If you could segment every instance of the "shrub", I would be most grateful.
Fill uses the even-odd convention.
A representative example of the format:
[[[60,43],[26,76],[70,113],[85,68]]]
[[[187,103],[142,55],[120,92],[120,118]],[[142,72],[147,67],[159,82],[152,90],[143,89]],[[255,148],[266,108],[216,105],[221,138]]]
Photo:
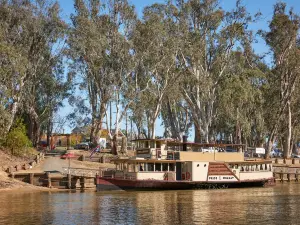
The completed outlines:
[[[23,120],[17,120],[16,124],[15,125],[11,130],[6,137],[6,147],[10,150],[13,155],[25,155],[29,147],[33,146],[32,145],[29,139],[26,134],[26,130],[25,126],[22,121]]]

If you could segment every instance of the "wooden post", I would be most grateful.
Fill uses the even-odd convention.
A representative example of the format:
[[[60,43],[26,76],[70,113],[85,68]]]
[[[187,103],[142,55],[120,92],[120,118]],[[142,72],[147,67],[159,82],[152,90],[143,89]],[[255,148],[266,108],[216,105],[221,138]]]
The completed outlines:
[[[45,173],[47,174],[48,184],[48,188],[51,188],[51,181],[50,172]]]
[[[29,179],[30,177],[29,181],[30,179],[30,184],[32,184],[33,186],[34,180],[34,173],[30,173],[29,176],[30,176]]]
[[[67,140],[67,150],[71,149],[70,148],[70,134],[68,134],[67,136],[66,134]]]
[[[71,178],[71,174],[67,174],[68,182],[68,189],[71,189],[72,187]]]
[[[81,185],[81,188],[84,189],[85,188],[85,184],[86,178],[85,177],[81,177],[80,179],[81,183],[80,181]]]

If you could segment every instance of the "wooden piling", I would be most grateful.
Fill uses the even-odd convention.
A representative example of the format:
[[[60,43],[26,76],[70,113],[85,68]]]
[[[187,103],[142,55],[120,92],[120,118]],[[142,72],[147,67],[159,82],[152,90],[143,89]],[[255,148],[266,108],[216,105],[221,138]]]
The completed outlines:
[[[68,181],[68,189],[71,189],[72,188],[71,177],[72,177],[71,174],[69,174],[67,175]]]
[[[50,172],[45,173],[47,174],[48,184],[48,188],[51,188],[51,181]]]
[[[30,173],[29,176],[29,181],[32,186],[34,182],[34,173]]]

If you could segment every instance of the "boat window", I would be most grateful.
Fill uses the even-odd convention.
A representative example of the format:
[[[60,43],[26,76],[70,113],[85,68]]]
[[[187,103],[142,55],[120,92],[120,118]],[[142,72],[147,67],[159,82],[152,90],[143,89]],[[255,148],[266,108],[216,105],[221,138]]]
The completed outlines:
[[[156,148],[161,148],[161,144],[158,140],[156,143]]]
[[[156,142],[152,141],[150,143],[150,148],[154,148],[155,147],[155,143]]]
[[[127,166],[127,171],[129,172],[133,172],[133,166],[132,168],[133,164],[128,163]]]
[[[175,171],[175,164],[173,163],[169,163],[169,171]]]
[[[249,171],[249,166],[247,164],[246,169],[246,171]]]
[[[147,163],[147,171],[154,171],[154,163]]]
[[[140,163],[138,169],[138,171],[144,171],[145,170],[144,165],[144,163]]]
[[[238,169],[239,165],[237,164],[235,164],[235,169]]]
[[[241,166],[241,171],[244,171],[244,166]]]
[[[162,166],[162,171],[168,171],[168,163],[163,163]]]
[[[251,165],[251,171],[254,171],[254,165]]]
[[[234,168],[234,165],[233,164],[229,164],[229,168]]]
[[[265,166],[265,170],[268,170],[267,165],[266,163]]]
[[[272,171],[272,168],[270,164],[269,167],[269,171]]]
[[[261,163],[260,168],[260,170],[263,170],[263,165]]]
[[[155,163],[155,171],[161,171],[161,163]]]

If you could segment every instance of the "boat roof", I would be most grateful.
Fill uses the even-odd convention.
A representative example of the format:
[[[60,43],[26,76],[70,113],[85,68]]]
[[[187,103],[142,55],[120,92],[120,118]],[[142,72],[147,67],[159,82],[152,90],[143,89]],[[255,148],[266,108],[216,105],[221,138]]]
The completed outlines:
[[[177,140],[171,139],[135,139],[131,141],[134,142],[141,142],[154,141],[167,142],[168,145],[182,145],[184,144],[192,146],[207,147],[237,147],[246,146],[243,144],[233,144],[215,143],[202,143],[186,142],[182,142]]]
[[[121,159],[116,159],[110,160],[116,163],[125,163],[123,162],[132,163],[168,163],[185,162],[190,162],[193,160],[178,160],[156,159],[146,159],[142,158],[138,159],[132,158],[119,158]],[[228,164],[269,164],[273,162],[270,160],[250,160],[248,161],[209,161],[209,163],[220,163],[220,162]]]
[[[126,158],[128,159],[122,158],[124,159],[116,159],[110,160],[116,163],[118,162],[123,163],[121,162],[136,163],[140,163],[138,162],[143,163],[172,163],[181,162],[181,160],[176,160],[158,159],[160,160],[156,159],[138,159]]]
[[[145,139],[135,139],[130,141],[135,142],[141,142],[146,141],[144,142],[149,141],[159,141],[164,142],[172,140],[170,139],[155,139],[147,138]]]
[[[147,159],[116,159],[111,161],[118,163],[125,163],[123,162],[130,163],[168,163],[185,162],[193,162],[189,160],[188,161],[176,160],[165,160]],[[253,165],[268,164],[272,164],[272,161],[235,161],[231,162],[225,161],[209,161],[209,163],[219,163],[234,164]]]
[[[267,164],[271,163],[272,165],[272,160],[248,160],[244,161],[240,161],[226,162],[228,164]]]

